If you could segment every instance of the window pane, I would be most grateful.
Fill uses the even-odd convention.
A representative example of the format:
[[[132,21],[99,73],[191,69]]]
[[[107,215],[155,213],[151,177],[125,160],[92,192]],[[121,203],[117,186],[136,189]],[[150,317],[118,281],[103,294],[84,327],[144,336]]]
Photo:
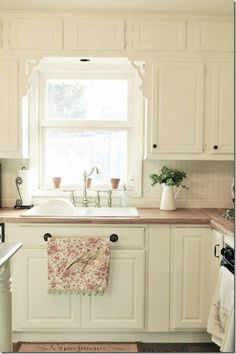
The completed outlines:
[[[109,177],[117,177],[126,183],[127,169],[127,131],[66,131],[48,130],[45,135],[46,141],[45,161],[44,180],[45,185],[52,185],[51,177],[58,176],[62,177],[62,183],[64,186],[69,185],[81,185],[83,180],[83,173],[85,169],[89,171],[95,164],[100,171],[99,175],[93,174],[93,185],[100,185],[109,184]]]
[[[127,80],[122,79],[110,80],[102,80],[98,79],[92,80],[47,80],[47,100],[46,104],[47,108],[47,119],[66,119],[89,120],[127,120],[127,106],[128,84]]]

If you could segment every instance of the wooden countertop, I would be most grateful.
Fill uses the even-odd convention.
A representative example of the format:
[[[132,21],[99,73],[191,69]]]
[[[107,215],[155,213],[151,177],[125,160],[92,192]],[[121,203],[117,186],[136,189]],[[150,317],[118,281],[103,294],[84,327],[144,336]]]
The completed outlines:
[[[139,218],[131,217],[90,217],[92,218],[84,217],[60,217],[62,216],[54,217],[21,217],[23,210],[10,208],[0,208],[0,223],[55,223],[78,224],[203,224],[210,225],[220,231],[232,236],[234,233],[234,222],[223,218],[222,216],[226,209],[222,209],[186,208],[180,208],[174,211],[165,211],[155,208],[138,208],[140,216]]]

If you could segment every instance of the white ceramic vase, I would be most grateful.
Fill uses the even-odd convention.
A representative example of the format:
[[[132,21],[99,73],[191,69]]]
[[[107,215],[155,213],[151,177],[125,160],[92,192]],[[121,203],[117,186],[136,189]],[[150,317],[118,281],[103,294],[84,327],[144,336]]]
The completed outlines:
[[[175,201],[179,193],[182,188],[180,185],[175,193],[174,188],[173,186],[169,186],[165,184],[162,184],[162,189],[163,187],[162,193],[160,205],[160,210],[176,210]]]

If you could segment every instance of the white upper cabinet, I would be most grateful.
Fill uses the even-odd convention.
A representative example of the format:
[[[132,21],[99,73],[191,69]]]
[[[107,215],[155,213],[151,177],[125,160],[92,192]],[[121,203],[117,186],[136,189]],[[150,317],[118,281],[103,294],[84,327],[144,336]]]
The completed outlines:
[[[212,127],[211,130],[212,134],[211,139],[211,152],[216,155],[221,154],[233,154],[234,150],[234,70],[233,63],[225,62],[221,62],[212,64],[212,87],[211,94],[212,92],[211,102],[212,106],[211,113],[211,123]]]
[[[2,21],[0,18],[0,50],[1,50],[3,45],[2,36],[3,36],[2,31]]]
[[[199,51],[214,51],[225,52],[229,51],[233,52],[234,48],[234,26],[233,22],[225,21],[197,21],[194,25],[194,50]]]
[[[181,13],[172,14],[164,13],[105,13],[80,12],[74,13],[34,13],[0,12],[0,19],[0,86],[2,94],[0,101],[1,116],[0,147],[0,157],[20,157],[18,145],[22,144],[23,121],[21,117],[22,105],[22,86],[28,86],[22,74],[19,81],[16,65],[26,60],[39,60],[44,57],[128,57],[134,64],[139,61],[145,62],[145,70],[138,69],[138,74],[143,80],[142,88],[147,103],[145,131],[145,148],[144,157],[149,159],[234,160],[234,73],[233,62],[234,40],[234,23],[231,16],[191,14]],[[31,76],[31,72],[26,72],[27,79]],[[24,64],[22,64],[20,74],[24,71]]]
[[[167,61],[159,62],[153,63],[153,91],[151,107],[152,111],[152,120],[150,130],[149,148],[152,154],[176,154],[201,153],[203,148],[202,144],[203,138],[203,111],[204,89],[204,67],[202,63],[189,61]]]
[[[182,51],[186,49],[186,21],[182,20],[159,20],[161,19],[152,20],[136,20],[131,24],[132,34],[131,44],[131,48],[135,50],[148,50],[153,51],[157,50],[162,51]]]
[[[65,49],[72,50],[119,50],[117,51],[124,50],[125,46],[125,21],[120,18],[93,17],[86,18],[75,17],[77,18],[69,18],[65,20],[65,30],[64,34],[65,36],[64,41],[65,45]]]
[[[28,17],[12,18],[10,21],[10,34],[9,45],[10,49],[16,49],[39,50],[57,50],[62,49],[62,20],[54,17],[42,16],[41,17],[35,16],[32,19],[32,16]]]
[[[18,153],[18,130],[19,126],[18,117],[19,113],[18,98],[18,70],[17,61],[13,59],[1,59],[0,62],[0,123],[0,157],[16,157]]]

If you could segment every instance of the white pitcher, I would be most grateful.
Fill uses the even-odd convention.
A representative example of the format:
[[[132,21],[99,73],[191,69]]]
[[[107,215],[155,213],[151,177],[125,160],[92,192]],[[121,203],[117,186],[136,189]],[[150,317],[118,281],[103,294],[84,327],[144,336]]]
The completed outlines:
[[[160,205],[160,210],[176,210],[175,201],[179,193],[182,188],[182,186],[179,186],[176,192],[174,194],[174,188],[173,186],[169,186],[163,183],[162,186],[163,189],[162,192],[161,200]]]

